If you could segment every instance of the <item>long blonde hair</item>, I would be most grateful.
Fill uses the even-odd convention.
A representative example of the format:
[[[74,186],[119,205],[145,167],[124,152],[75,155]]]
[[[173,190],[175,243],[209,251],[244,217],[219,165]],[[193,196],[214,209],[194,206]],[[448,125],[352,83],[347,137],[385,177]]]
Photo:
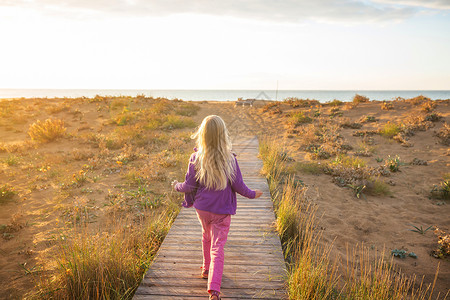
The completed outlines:
[[[228,181],[234,182],[236,165],[235,159],[231,151],[231,141],[224,121],[219,116],[211,115],[205,118],[196,132],[190,137],[196,139],[197,149],[197,155],[194,163],[196,170],[196,179],[208,189],[215,190],[222,190],[226,188]]]

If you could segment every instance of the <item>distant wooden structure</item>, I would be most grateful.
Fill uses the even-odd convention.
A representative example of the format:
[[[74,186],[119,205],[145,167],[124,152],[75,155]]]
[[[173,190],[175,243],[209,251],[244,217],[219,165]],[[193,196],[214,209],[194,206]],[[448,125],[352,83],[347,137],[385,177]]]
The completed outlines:
[[[272,224],[274,220],[274,213],[267,181],[258,174],[263,162],[257,158],[258,150],[258,142],[255,136],[239,140],[233,146],[233,151],[237,153],[240,166],[245,181],[249,187],[261,189],[264,193],[262,197],[255,199],[248,199],[238,195],[238,205],[237,214],[232,217],[231,226],[225,250],[225,262],[221,293],[223,299],[270,299],[277,300],[287,298],[283,279],[286,273],[284,260],[278,235],[273,231]],[[178,216],[160,248],[155,259],[136,292],[133,299],[207,299],[207,280],[200,278],[202,260],[201,241],[201,229],[194,210],[183,208]]]
[[[249,99],[238,98],[238,99],[235,103],[234,107],[240,106],[244,107],[247,105],[251,107],[253,106],[254,101],[259,100],[257,99],[266,100],[271,100],[269,96],[263,91],[261,91],[255,98]]]
[[[243,107],[247,105],[251,107],[252,107],[254,102],[257,99],[246,99],[238,98],[238,99],[235,103],[235,107],[239,106],[243,106]]]

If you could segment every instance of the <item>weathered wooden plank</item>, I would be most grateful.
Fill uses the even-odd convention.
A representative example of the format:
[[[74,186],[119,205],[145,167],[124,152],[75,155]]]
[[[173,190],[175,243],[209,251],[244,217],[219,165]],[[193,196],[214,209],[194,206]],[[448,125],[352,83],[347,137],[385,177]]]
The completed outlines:
[[[226,254],[231,253],[247,252],[250,253],[265,253],[270,256],[272,253],[277,253],[275,246],[269,245],[258,245],[258,247],[249,247],[245,245],[226,245],[225,248]],[[160,247],[161,251],[172,251],[172,250],[181,252],[184,251],[196,251],[201,252],[202,248],[201,243],[186,243],[182,244],[170,243],[165,243]],[[280,252],[280,257],[282,256]]]
[[[226,254],[225,257],[225,264],[229,263],[234,265],[257,266],[279,266],[281,262],[276,259],[271,259],[264,254],[254,255],[253,259],[244,258],[237,256],[230,256]],[[170,263],[176,264],[185,263],[192,263],[197,264],[202,261],[202,256],[178,256],[176,257],[158,256],[158,261],[162,263]]]
[[[233,245],[235,244],[238,245],[247,245],[249,246],[256,245],[264,243],[267,243],[271,245],[276,245],[278,241],[277,242],[276,237],[266,237],[268,238],[260,237],[255,238],[253,237],[240,237],[242,238],[230,236],[229,237],[227,241],[227,245],[229,243]],[[173,237],[175,237],[178,239],[180,244],[187,242],[195,242],[200,243],[201,241],[201,237],[196,237],[177,235]]]
[[[252,274],[264,274],[270,276],[282,276],[286,274],[285,269],[278,266],[264,265],[247,265],[235,264],[231,261],[224,264],[224,276],[233,276],[236,272],[248,274],[248,276],[252,276]],[[169,271],[170,270],[183,270],[191,272],[199,272],[202,262],[201,260],[196,262],[188,261],[176,263],[172,263],[160,262],[157,258],[150,268],[157,268]]]
[[[254,299],[282,299],[284,292],[282,289],[263,289],[253,288],[246,286],[248,287],[236,288],[227,288],[223,287],[221,290],[223,297],[233,297],[237,298],[254,297]],[[206,290],[206,281],[204,289],[193,287],[184,287],[180,288],[177,286],[169,286],[159,287],[155,286],[149,287],[142,287],[140,286],[136,292],[136,294],[141,295],[170,295],[175,296],[194,295],[199,297],[206,298],[205,295],[207,295]]]
[[[148,273],[149,276],[145,277],[148,278],[200,278],[200,268],[193,270],[182,270],[184,269],[176,270],[167,270],[161,269],[151,268]],[[259,273],[251,273],[251,280],[264,282],[262,283],[267,284],[266,281],[279,281],[284,283],[285,275],[287,274],[282,274],[277,275],[273,274],[265,274],[261,272]],[[243,272],[241,273],[236,273],[232,274],[229,278],[236,280],[249,280],[249,272]],[[227,276],[223,278],[228,278]]]
[[[268,251],[265,249],[262,251],[258,251],[254,248],[248,248],[244,251],[242,251],[246,248],[235,249],[231,248],[225,253],[227,259],[231,259],[235,257],[235,256],[243,258],[256,258],[260,256],[264,257],[264,259],[277,259],[280,257],[277,251]],[[197,256],[201,258],[202,255],[201,248],[196,249],[188,248],[182,249],[173,247],[172,249],[164,248],[164,252],[158,253],[159,256],[168,257],[176,256],[189,257],[197,257]]]
[[[154,300],[188,300],[199,299],[199,295],[198,296],[188,295],[178,296],[168,295],[170,296],[164,295],[158,295],[152,294],[151,299]],[[275,300],[279,300],[279,298],[268,298],[242,297],[223,297],[222,295],[221,299],[226,300],[249,300],[258,299]],[[132,298],[138,300],[149,299],[147,295],[136,295]],[[206,299],[204,295],[200,298],[201,299]]]
[[[159,277],[154,276],[145,278],[142,282],[141,285],[145,287],[158,286],[156,287],[173,286],[179,286],[197,288],[205,288],[206,280],[199,277],[198,278],[194,278],[183,276],[183,279],[170,277]],[[230,286],[237,285],[250,286],[255,289],[257,288],[262,289],[267,288],[267,283],[260,281],[256,281],[251,278],[249,280],[248,276],[246,279],[240,278],[235,278],[223,277],[222,282],[222,286]],[[277,280],[272,280],[271,283],[273,289],[278,289],[283,288],[284,282],[281,278]]]
[[[271,238],[278,239],[278,236],[273,232],[263,231],[259,230],[247,231],[249,230],[237,231],[231,231],[231,227],[230,230],[228,237],[230,240],[232,237],[250,239],[261,239],[259,238],[269,239]],[[174,237],[201,238],[202,234],[200,230],[197,232],[191,232],[180,230],[175,230],[169,234],[171,235],[166,237]]]

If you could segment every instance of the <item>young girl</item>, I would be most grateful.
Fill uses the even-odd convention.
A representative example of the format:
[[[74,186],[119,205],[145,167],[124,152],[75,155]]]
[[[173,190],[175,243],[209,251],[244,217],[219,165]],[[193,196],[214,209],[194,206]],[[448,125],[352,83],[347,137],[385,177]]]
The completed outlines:
[[[202,226],[202,250],[203,254],[202,277],[208,280],[208,291],[210,295],[210,299],[219,300],[224,261],[224,247],[227,240],[231,218],[236,212],[236,193],[251,199],[261,197],[262,191],[258,190],[250,190],[245,184],[235,156],[231,151],[231,143],[225,123],[219,116],[212,115],[206,117],[197,131],[192,137],[196,142],[195,152],[191,155],[184,183],[175,182],[171,183],[176,191],[185,193],[184,207],[194,206],[199,220]]]

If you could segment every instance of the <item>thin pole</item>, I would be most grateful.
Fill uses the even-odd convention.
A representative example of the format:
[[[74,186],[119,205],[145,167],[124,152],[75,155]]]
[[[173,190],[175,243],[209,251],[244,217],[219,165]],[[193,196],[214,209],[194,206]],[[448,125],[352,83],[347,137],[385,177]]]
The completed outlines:
[[[276,100],[277,102],[278,92],[278,81],[277,79],[277,83],[276,94]]]

